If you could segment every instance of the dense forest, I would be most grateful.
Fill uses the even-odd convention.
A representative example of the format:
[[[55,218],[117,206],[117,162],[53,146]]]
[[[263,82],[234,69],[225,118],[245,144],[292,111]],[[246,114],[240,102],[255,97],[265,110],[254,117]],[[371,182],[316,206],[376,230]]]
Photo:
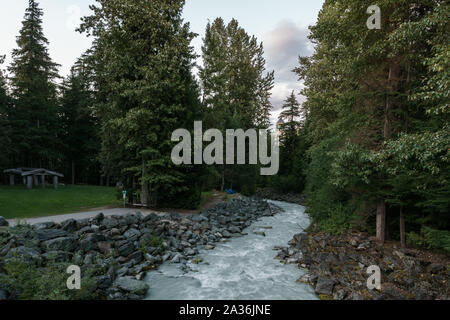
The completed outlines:
[[[202,49],[202,67],[195,65],[196,54],[190,42],[196,37],[182,17],[184,1],[98,0],[91,7],[92,15],[83,18],[78,31],[92,38],[93,46],[79,58],[66,79],[58,76],[58,65],[51,59],[42,26],[43,12],[35,0],[30,1],[17,40],[17,48],[12,53],[13,62],[0,73],[0,168],[27,167],[42,167],[64,173],[67,183],[78,184],[119,185],[128,191],[129,201],[147,206],[197,208],[203,190],[232,188],[246,195],[253,195],[259,187],[270,187],[282,193],[303,193],[307,200],[307,210],[319,228],[334,233],[353,228],[373,233],[380,242],[389,238],[442,250],[450,250],[450,181],[449,73],[450,55],[449,4],[440,0],[387,0],[377,1],[382,13],[381,29],[370,30],[366,27],[368,0],[325,1],[316,24],[310,28],[310,39],[316,47],[311,57],[299,57],[299,65],[293,71],[306,86],[302,93],[306,100],[302,105],[294,92],[285,99],[277,126],[280,136],[280,170],[278,176],[264,177],[259,175],[259,165],[176,165],[171,162],[172,132],[179,128],[194,129],[194,121],[203,121],[203,129],[270,129],[271,99],[275,71],[266,70],[263,43],[245,31],[235,19],[227,22],[220,17],[207,24]]]

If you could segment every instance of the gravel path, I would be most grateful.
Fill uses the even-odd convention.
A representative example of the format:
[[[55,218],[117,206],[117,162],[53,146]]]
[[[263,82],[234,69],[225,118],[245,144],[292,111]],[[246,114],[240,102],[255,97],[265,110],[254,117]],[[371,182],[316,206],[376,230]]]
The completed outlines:
[[[97,214],[102,213],[106,216],[121,215],[125,215],[130,213],[141,212],[145,216],[151,213],[162,214],[163,213],[145,209],[116,208],[112,209],[105,209],[83,212],[68,214],[52,216],[23,219],[18,220],[16,219],[11,219],[7,220],[11,226],[16,225],[18,221],[32,225],[40,223],[49,222],[60,223],[64,221],[72,219],[79,220],[95,217]]]

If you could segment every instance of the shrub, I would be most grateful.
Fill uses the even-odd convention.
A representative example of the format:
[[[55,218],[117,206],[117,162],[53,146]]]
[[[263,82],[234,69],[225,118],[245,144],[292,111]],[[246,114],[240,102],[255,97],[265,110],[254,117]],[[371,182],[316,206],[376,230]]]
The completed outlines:
[[[351,229],[353,225],[352,221],[354,220],[354,216],[351,210],[343,205],[339,204],[329,209],[328,218],[323,220],[317,221],[317,225],[320,231],[327,232],[336,235],[340,234],[347,230]]]
[[[66,272],[69,263],[62,263],[50,262],[44,267],[38,267],[24,263],[16,258],[14,258],[6,262],[4,268],[7,273],[0,278],[0,283],[5,286],[11,295],[10,298],[24,300],[89,300],[98,299],[101,297],[97,290],[97,285],[96,280],[93,276],[93,270],[88,270],[82,272],[81,285],[81,290],[69,290],[66,283],[69,276]]]
[[[421,231],[421,235],[414,232],[407,233],[407,238],[408,242],[414,246],[443,251],[450,252],[450,231],[443,230],[439,230],[424,226]]]

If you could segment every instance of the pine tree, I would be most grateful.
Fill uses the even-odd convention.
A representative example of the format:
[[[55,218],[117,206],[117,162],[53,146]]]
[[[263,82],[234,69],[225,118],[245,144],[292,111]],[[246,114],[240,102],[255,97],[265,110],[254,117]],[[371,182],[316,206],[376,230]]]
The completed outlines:
[[[203,95],[203,102],[207,108],[206,121],[208,127],[220,129],[223,133],[226,129],[268,128],[271,108],[270,92],[274,84],[274,72],[266,72],[263,45],[257,41],[256,37],[248,35],[234,18],[226,26],[222,18],[217,18],[212,24],[208,23],[202,48],[203,65],[199,73]],[[244,186],[250,190],[254,189],[258,167],[252,166],[232,166],[220,165],[217,169],[221,178],[221,189]]]
[[[194,55],[190,43],[194,35],[181,17],[184,1],[136,1],[128,0],[112,1],[98,0],[98,6],[91,6],[95,14],[85,18],[80,30],[93,35],[95,39],[90,60],[95,71],[96,101],[96,111],[101,121],[102,151],[101,157],[106,175],[112,173],[125,185],[130,186],[144,205],[160,205],[177,199],[177,194],[189,192],[192,199],[200,197],[198,182],[192,178],[189,169],[176,167],[171,160],[171,133],[178,128],[192,128],[199,108],[197,88],[191,73]]]
[[[7,93],[6,80],[3,74],[3,70],[0,69],[0,149],[3,150],[0,154],[0,168],[6,168],[9,164],[10,156],[12,152],[13,147],[11,143],[11,130],[10,126],[9,113],[11,106],[11,100]],[[6,56],[0,56],[0,67],[3,63]]]
[[[383,1],[379,4],[382,12],[382,29],[370,30],[364,26],[368,17],[366,10],[372,4],[366,0],[349,1],[326,1],[319,16],[318,24],[311,28],[311,38],[316,42],[316,52],[312,58],[300,58],[300,67],[295,70],[305,82],[306,88],[302,93],[308,98],[304,106],[307,111],[306,129],[310,140],[313,144],[309,152],[311,158],[307,188],[310,212],[322,219],[339,210],[333,203],[338,203],[349,220],[354,216],[371,216],[376,213],[377,240],[384,241],[386,232],[385,216],[395,212],[417,212],[418,202],[412,200],[417,194],[408,177],[415,176],[403,166],[417,166],[417,150],[425,150],[430,158],[442,156],[442,144],[425,145],[434,137],[438,136],[446,142],[445,115],[441,119],[429,117],[432,112],[446,110],[445,97],[448,93],[445,70],[446,63],[444,44],[449,42],[445,35],[445,7],[443,1],[425,1],[419,4],[413,1],[407,1],[401,4],[392,0]],[[424,166],[413,181],[421,181],[420,177],[429,175],[430,166]],[[442,196],[446,192],[442,185],[446,175],[440,175],[441,187],[434,186]],[[446,162],[437,162],[435,168],[442,169]],[[404,147],[414,145],[418,147],[407,151]],[[424,199],[430,200],[431,194],[423,195]],[[430,68],[429,73],[425,67],[427,63]],[[398,167],[402,170],[391,171]],[[393,179],[393,172],[398,175]]]
[[[280,169],[278,177],[272,178],[272,186],[280,192],[289,193],[300,193],[304,187],[304,180],[305,154],[306,150],[305,137],[303,130],[302,113],[301,105],[297,100],[293,90],[290,95],[285,99],[277,124],[277,128],[279,133],[280,149]]]
[[[93,97],[87,75],[86,66],[84,61],[81,58],[72,68],[69,76],[64,81],[62,87],[61,107],[60,109],[62,129],[61,136],[62,143],[64,147],[64,162],[63,167],[66,168],[67,176],[71,178],[72,185],[78,182],[97,184],[98,180],[92,180],[92,178],[97,176],[98,158],[98,122],[94,114],[93,105]]]
[[[10,116],[13,130],[12,137],[16,150],[12,160],[16,166],[43,167],[52,167],[55,159],[59,156],[57,139],[58,127],[55,79],[58,77],[57,72],[58,65],[52,61],[48,53],[48,41],[43,34],[42,23],[42,17],[43,13],[36,1],[29,0],[29,5],[27,9],[17,41],[18,48],[13,50],[12,55],[13,61],[9,69],[11,76],[12,95],[15,100]]]

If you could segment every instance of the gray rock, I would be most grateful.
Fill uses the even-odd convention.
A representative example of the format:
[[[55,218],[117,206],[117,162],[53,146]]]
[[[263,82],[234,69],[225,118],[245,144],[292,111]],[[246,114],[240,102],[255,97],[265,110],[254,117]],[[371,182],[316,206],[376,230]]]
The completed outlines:
[[[208,221],[208,220],[209,219],[204,216],[200,214],[198,215],[193,215],[191,219],[191,220],[195,222],[199,222]]]
[[[4,217],[0,216],[0,227],[7,226],[9,226],[9,223],[8,222]]]
[[[105,241],[106,239],[107,238],[103,235],[98,233],[89,233],[81,242],[81,248],[86,252],[99,249],[98,244],[98,242]]]
[[[263,236],[265,237],[266,236],[265,232],[261,231],[257,231],[253,232],[253,234]]]
[[[342,289],[338,290],[333,294],[333,299],[336,300],[344,300],[346,296],[346,292]]]
[[[136,241],[141,236],[141,232],[139,230],[132,228],[130,229],[124,233],[124,237],[128,240],[131,241]]]
[[[96,277],[97,287],[100,289],[104,290],[109,288],[113,283],[109,275],[103,275]]]
[[[171,259],[171,263],[180,263],[182,259],[184,259],[183,255],[179,253],[178,253]]]
[[[69,233],[65,231],[61,230],[51,229],[42,229],[37,231],[37,234],[39,241],[46,241],[58,238],[61,238],[69,236]]]
[[[55,223],[53,222],[45,222],[41,223],[38,223],[33,225],[33,229],[36,231],[47,229],[50,229],[55,226]]]
[[[226,230],[225,229],[222,233],[222,236],[225,238],[231,238],[231,234]]]
[[[73,232],[77,230],[78,228],[78,224],[76,220],[72,219],[65,221],[61,224],[62,228],[64,231]]]
[[[103,213],[100,213],[98,214],[92,219],[94,223],[99,224],[103,221],[105,217]]]
[[[73,256],[74,255],[70,252],[62,251],[51,251],[47,252],[42,255],[45,259],[54,261],[59,262],[67,262],[71,260]]]
[[[43,244],[47,249],[56,251],[60,251],[73,252],[77,249],[78,245],[78,241],[77,237],[73,236],[69,236],[71,237],[62,237],[53,239],[43,242]]]
[[[102,225],[106,227],[107,229],[111,229],[115,228],[119,226],[119,222],[115,219],[111,217],[107,218],[106,218],[102,221]]]
[[[146,283],[137,280],[132,277],[128,276],[126,277],[121,277],[117,279],[114,283],[115,286],[121,290],[122,290],[128,293],[140,295],[145,295],[149,287]]]
[[[137,251],[133,253],[128,257],[131,261],[132,260],[136,261],[136,263],[139,263],[143,261],[143,255],[141,251]]]
[[[133,243],[129,242],[127,242],[118,248],[118,253],[119,251],[120,256],[127,257],[132,253],[133,253],[135,247]]]
[[[335,281],[329,278],[325,277],[319,277],[318,281],[317,282],[315,290],[316,294],[332,295],[334,286],[335,285]]]
[[[41,259],[40,254],[37,250],[23,246],[19,246],[21,247],[14,248],[9,251],[7,257],[11,258],[12,257],[16,257],[20,258],[22,262],[31,263],[37,262]]]

